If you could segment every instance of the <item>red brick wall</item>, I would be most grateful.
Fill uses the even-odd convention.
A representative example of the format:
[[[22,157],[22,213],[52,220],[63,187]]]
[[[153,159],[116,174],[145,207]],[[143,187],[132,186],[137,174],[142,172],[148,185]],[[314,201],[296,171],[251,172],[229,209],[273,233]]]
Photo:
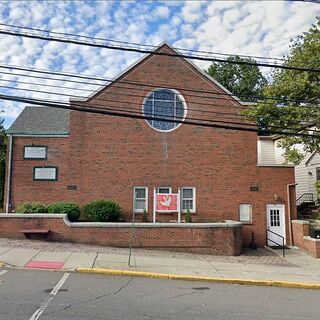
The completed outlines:
[[[292,228],[294,244],[295,245],[301,249],[305,250],[306,251],[311,255],[316,258],[320,258],[320,240],[318,239],[313,239],[309,237],[309,223],[306,221],[293,220],[292,223]],[[309,238],[304,238],[304,237],[308,237]]]
[[[151,248],[171,250],[211,254],[222,255],[240,255],[242,250],[241,241],[241,226],[235,227],[162,227],[157,226],[153,227],[136,227],[134,230],[134,239],[133,246],[143,248]],[[30,229],[47,229],[51,230],[46,239],[50,241],[62,241],[118,247],[129,247],[131,236],[131,228],[130,224],[122,227],[113,227],[110,225],[107,227],[71,227],[65,224],[62,218],[15,218],[2,216],[0,219],[0,237],[24,239],[25,237],[21,230]]]
[[[112,199],[120,203],[128,220],[132,216],[133,186],[149,186],[149,219],[152,220],[153,187],[171,186],[174,193],[179,186],[196,186],[196,202],[197,210],[193,221],[239,220],[238,205],[242,203],[251,203],[253,207],[253,217],[252,226],[244,229],[244,244],[247,245],[251,233],[245,233],[249,229],[254,231],[257,244],[262,247],[265,243],[266,215],[266,204],[273,203],[274,194],[278,195],[280,203],[287,203],[286,184],[295,182],[293,168],[257,167],[257,135],[254,133],[184,125],[171,132],[163,133],[154,130],[143,120],[97,115],[71,111],[70,138],[64,140],[66,144],[63,151],[49,157],[48,164],[59,164],[60,178],[59,182],[35,182],[21,178],[31,174],[33,163],[29,161],[21,164],[21,147],[27,140],[16,139],[15,145],[20,147],[14,150],[13,207],[25,200],[51,202],[59,200],[68,200],[83,204],[91,200],[105,198]],[[182,59],[160,56],[151,56],[120,78],[129,81],[141,82],[171,88],[188,88],[207,91],[224,92],[219,88]],[[185,99],[187,106],[187,117],[207,117],[218,120],[242,120],[222,113],[238,113],[243,107],[233,99],[209,94],[194,93],[178,89]],[[152,88],[116,84],[105,89],[88,101],[93,104],[111,108],[130,108],[137,112],[141,112],[144,97]],[[41,143],[57,148],[56,141],[49,139]],[[66,191],[67,184],[78,186],[78,191]],[[259,186],[259,192],[250,192],[250,186]],[[199,109],[216,113],[198,113]],[[170,215],[160,219],[173,219]]]

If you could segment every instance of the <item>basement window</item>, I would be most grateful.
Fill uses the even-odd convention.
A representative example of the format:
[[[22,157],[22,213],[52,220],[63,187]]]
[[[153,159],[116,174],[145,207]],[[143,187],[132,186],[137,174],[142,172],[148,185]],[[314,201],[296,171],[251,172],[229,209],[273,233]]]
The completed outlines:
[[[134,187],[134,208],[134,212],[139,213],[143,213],[145,209],[147,212],[148,210],[148,188],[146,187]]]
[[[247,223],[251,223],[252,219],[252,205],[250,204],[239,204],[239,220],[242,222]]]

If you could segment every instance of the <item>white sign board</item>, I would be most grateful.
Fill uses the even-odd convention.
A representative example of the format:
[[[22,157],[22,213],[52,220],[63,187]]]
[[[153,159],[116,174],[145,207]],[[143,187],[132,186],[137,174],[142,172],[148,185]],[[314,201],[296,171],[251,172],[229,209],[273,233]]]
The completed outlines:
[[[35,167],[34,170],[34,180],[57,180],[57,168],[55,167]]]
[[[47,155],[47,147],[43,146],[25,146],[24,149],[24,159],[46,159]]]

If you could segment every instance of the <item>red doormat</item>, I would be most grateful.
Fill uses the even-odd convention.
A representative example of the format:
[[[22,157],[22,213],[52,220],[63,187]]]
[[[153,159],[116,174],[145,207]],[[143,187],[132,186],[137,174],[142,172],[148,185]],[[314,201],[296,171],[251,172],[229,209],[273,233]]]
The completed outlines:
[[[65,262],[49,261],[29,261],[25,266],[25,267],[30,268],[35,268],[52,269],[60,269],[63,267],[64,263]]]

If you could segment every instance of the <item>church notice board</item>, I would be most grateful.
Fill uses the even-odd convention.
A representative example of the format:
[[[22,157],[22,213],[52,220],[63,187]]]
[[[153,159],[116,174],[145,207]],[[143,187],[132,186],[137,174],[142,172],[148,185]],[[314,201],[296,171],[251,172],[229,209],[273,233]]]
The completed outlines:
[[[53,166],[47,166],[45,167],[34,167],[33,174],[33,179],[36,181],[57,181],[58,179],[58,168]]]

